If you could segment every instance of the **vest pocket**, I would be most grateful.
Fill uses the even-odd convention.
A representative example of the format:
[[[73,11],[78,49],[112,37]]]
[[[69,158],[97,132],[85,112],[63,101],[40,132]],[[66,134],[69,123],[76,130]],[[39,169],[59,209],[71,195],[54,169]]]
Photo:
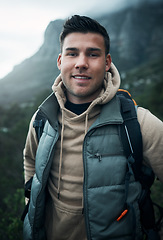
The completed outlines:
[[[92,188],[88,190],[88,200],[86,210],[85,212],[87,221],[87,231],[89,228],[89,233],[90,239],[95,240],[100,239],[105,240],[114,240],[112,239],[121,240],[131,240],[135,239],[140,240],[142,235],[140,224],[140,216],[139,209],[137,201],[138,197],[138,192],[139,187],[134,183],[130,183],[129,193],[127,201],[128,202],[128,206],[127,210],[118,222],[117,219],[126,209],[124,209],[124,189],[125,189],[124,185],[109,186]]]
[[[119,221],[116,220],[118,219],[115,219],[109,227],[109,234],[108,236],[110,240],[115,239],[119,240],[123,239],[132,240],[142,240],[142,231],[140,225],[139,211],[138,204],[136,203],[132,204],[129,205],[128,211],[124,212],[123,209],[121,214],[120,212],[120,217],[122,213],[125,213]],[[102,239],[108,239],[106,238],[108,237],[104,238]]]

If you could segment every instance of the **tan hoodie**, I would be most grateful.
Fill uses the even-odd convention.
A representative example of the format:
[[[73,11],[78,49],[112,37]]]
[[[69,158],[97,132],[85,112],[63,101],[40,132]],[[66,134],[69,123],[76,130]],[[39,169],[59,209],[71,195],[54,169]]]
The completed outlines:
[[[55,156],[52,165],[48,181],[49,199],[46,206],[46,217],[45,222],[47,237],[48,240],[60,240],[64,239],[77,240],[86,240],[84,217],[82,213],[83,205],[83,168],[82,149],[84,137],[88,129],[97,118],[100,113],[101,105],[110,101],[115,95],[120,85],[120,79],[118,71],[112,63],[109,74],[107,72],[104,82],[104,88],[101,92],[98,98],[94,100],[85,112],[80,115],[77,115],[71,112],[64,107],[66,100],[64,92],[65,90],[60,75],[56,80],[52,88],[56,96],[60,106],[60,110],[58,118],[61,128],[61,136],[58,141],[56,147]],[[143,151],[145,163],[152,167],[157,176],[163,181],[163,123],[155,117],[147,110],[143,108],[138,108],[138,119],[140,123],[143,137]],[[25,180],[26,182],[34,173],[35,156],[37,147],[37,139],[31,123],[24,152],[24,158]]]

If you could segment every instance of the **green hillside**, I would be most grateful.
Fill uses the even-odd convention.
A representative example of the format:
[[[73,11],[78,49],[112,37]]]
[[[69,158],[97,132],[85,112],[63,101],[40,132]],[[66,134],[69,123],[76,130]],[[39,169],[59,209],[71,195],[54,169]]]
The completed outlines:
[[[163,57],[158,59],[157,59],[150,62],[142,65],[126,73],[122,73],[122,87],[130,91],[130,92],[137,102],[138,105],[149,109],[155,115],[163,120]]]

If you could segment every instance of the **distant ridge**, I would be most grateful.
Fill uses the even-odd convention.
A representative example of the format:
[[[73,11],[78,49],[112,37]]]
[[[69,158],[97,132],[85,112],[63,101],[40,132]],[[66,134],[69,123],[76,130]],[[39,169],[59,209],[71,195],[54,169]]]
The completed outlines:
[[[111,42],[111,50],[112,60],[121,72],[125,72],[151,60],[156,59],[163,55],[163,2],[149,3],[150,1],[144,1],[140,4],[135,6],[131,6],[118,12],[106,14],[96,17],[98,21],[104,25],[110,34]],[[56,65],[56,60],[60,51],[59,46],[59,35],[63,24],[63,20],[57,20],[49,23],[49,24],[45,32],[44,41],[43,45],[40,48],[33,56],[25,60],[14,68],[12,72],[2,79],[0,81],[0,105],[9,106],[14,103],[20,104],[33,102],[36,96],[37,95],[44,90],[48,89],[50,90],[52,84],[59,72]]]

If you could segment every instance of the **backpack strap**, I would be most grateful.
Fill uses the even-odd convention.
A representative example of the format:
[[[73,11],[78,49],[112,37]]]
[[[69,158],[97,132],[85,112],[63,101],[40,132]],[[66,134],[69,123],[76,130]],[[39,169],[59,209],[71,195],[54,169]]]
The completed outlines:
[[[45,123],[47,119],[46,117],[40,109],[39,109],[36,114],[36,115],[35,119],[33,123],[33,128],[34,126],[37,137],[38,141],[38,143],[42,135]]]
[[[27,204],[26,204],[23,212],[21,216],[21,221],[24,221],[26,215],[28,211],[30,200],[31,187],[32,183],[33,177],[31,177],[30,180],[28,180],[24,187],[24,191],[26,191],[24,193],[26,198],[29,199]]]
[[[143,148],[142,137],[139,123],[137,119],[136,104],[136,102],[132,100],[131,96],[128,92],[123,90],[119,90],[117,93],[118,98],[119,96],[121,108],[121,113],[124,121],[121,127],[120,133],[124,151],[127,158],[133,158],[132,170],[133,170],[136,181],[140,180],[142,161],[143,163]]]

